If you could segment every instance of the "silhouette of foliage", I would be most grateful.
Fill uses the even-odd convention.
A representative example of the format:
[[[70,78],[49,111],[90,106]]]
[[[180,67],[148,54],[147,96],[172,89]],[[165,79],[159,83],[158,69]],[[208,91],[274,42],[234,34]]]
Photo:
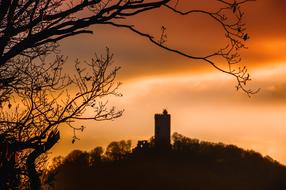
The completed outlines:
[[[102,147],[96,147],[92,150],[91,150],[89,154],[90,154],[90,165],[95,165],[96,163],[101,161],[102,160],[104,151]]]
[[[251,150],[244,150],[234,145],[226,145],[222,143],[213,143],[185,137],[177,133],[173,134],[173,146],[172,150],[165,152],[157,152],[154,147],[149,146],[149,151],[136,152],[128,153],[128,157],[107,157],[106,153],[101,157],[102,159],[94,164],[86,163],[88,153],[91,158],[92,150],[90,153],[77,151],[72,157],[82,158],[69,165],[71,154],[67,156],[60,167],[61,171],[55,176],[53,186],[48,186],[53,189],[69,190],[78,189],[103,189],[107,190],[112,189],[123,190],[136,189],[141,190],[146,189],[151,190],[156,189],[169,190],[173,189],[184,190],[188,189],[201,190],[242,190],[282,190],[286,188],[285,182],[286,176],[286,167],[278,163],[268,156],[264,157],[260,154]],[[118,147],[121,141],[116,144],[112,143],[108,146]],[[118,148],[115,148],[116,152],[118,152]],[[85,162],[81,161],[84,157]],[[78,176],[79,170],[81,175]]]
[[[122,159],[131,152],[131,142],[130,140],[126,141],[123,140],[119,142],[112,142],[107,146],[106,151],[105,153],[107,158],[111,160],[118,160]]]
[[[76,60],[74,75],[69,75],[64,73],[64,67],[65,59],[61,56],[57,56],[54,62],[43,61],[39,63],[28,60],[26,65],[17,65],[19,74],[21,71],[21,77],[25,76],[25,81],[22,81],[23,85],[11,94],[15,100],[3,103],[4,109],[0,110],[0,145],[6,148],[1,150],[0,171],[0,188],[7,189],[16,183],[24,182],[28,176],[31,189],[39,189],[41,168],[45,160],[42,155],[48,151],[57,143],[60,138],[60,130],[63,126],[70,127],[74,132],[72,142],[78,139],[76,135],[76,131],[83,131],[84,126],[77,127],[73,122],[77,120],[94,120],[99,121],[106,120],[110,120],[121,116],[122,110],[118,111],[113,107],[109,107],[108,102],[105,98],[112,96],[122,96],[117,91],[120,84],[115,82],[115,77],[120,67],[111,67],[113,56],[107,48],[106,56],[97,56],[89,62],[81,63]],[[85,114],[88,109],[93,114]],[[26,182],[21,184],[27,186]]]
[[[10,100],[9,94],[16,88],[20,88],[22,79],[13,66],[15,64],[21,64],[22,60],[41,58],[49,54],[57,52],[59,47],[59,42],[65,39],[76,35],[93,33],[88,27],[92,25],[108,25],[119,28],[124,28],[129,30],[148,40],[153,44],[163,49],[191,59],[201,60],[213,66],[219,70],[235,77],[237,81],[237,89],[241,89],[249,95],[256,92],[245,88],[246,83],[251,79],[245,67],[235,68],[234,65],[240,61],[238,50],[245,48],[244,42],[249,39],[243,19],[244,15],[243,6],[248,2],[254,0],[243,0],[239,1],[233,0],[228,1],[220,0],[216,0],[220,6],[211,11],[207,9],[192,9],[192,7],[185,7],[183,11],[177,8],[179,3],[183,4],[183,1],[175,0],[87,0],[78,1],[72,0],[11,0],[9,1],[0,1],[0,87],[0,98],[1,102]],[[162,7],[163,7],[176,14],[186,17],[195,14],[205,15],[214,21],[217,25],[221,26],[221,30],[225,33],[225,38],[227,42],[224,47],[220,48],[216,51],[202,56],[194,55],[183,50],[177,49],[168,45],[167,40],[167,27],[161,26],[162,33],[158,39],[148,33],[140,30],[126,19]],[[216,58],[221,58],[225,61],[226,67],[222,67],[215,62]]]
[[[57,127],[63,123],[70,126],[74,131],[83,130],[84,126],[77,128],[72,125],[72,120],[79,119],[93,119],[97,120],[110,119],[120,116],[122,112],[117,112],[113,109],[107,111],[104,103],[94,107],[94,98],[110,94],[117,95],[108,84],[112,84],[118,68],[114,70],[104,81],[100,80],[106,68],[103,59],[93,60],[90,66],[94,76],[90,76],[81,67],[76,67],[77,78],[73,80],[62,75],[62,68],[65,58],[59,55],[53,63],[45,63],[45,56],[58,54],[60,41],[75,35],[93,33],[88,27],[92,25],[107,25],[119,28],[125,28],[140,36],[145,38],[155,45],[163,49],[194,60],[201,60],[211,65],[215,68],[234,77],[237,82],[237,89],[243,90],[248,96],[257,92],[246,88],[246,83],[251,80],[246,67],[238,68],[233,66],[240,61],[238,50],[245,48],[244,41],[250,39],[243,20],[244,14],[242,7],[251,0],[231,1],[217,0],[221,6],[214,11],[204,10],[193,10],[187,7],[185,12],[177,9],[179,3],[184,1],[160,0],[84,0],[77,1],[69,0],[12,0],[8,1],[2,0],[0,4],[0,105],[1,109],[0,118],[0,137],[1,155],[0,166],[1,188],[14,187],[22,180],[22,176],[30,176],[31,188],[37,189],[39,185],[38,172],[45,159],[42,155],[54,146],[61,137]],[[124,19],[162,7],[166,8],[171,12],[184,16],[188,16],[194,13],[206,15],[217,23],[225,34],[226,44],[214,52],[210,52],[202,56],[195,55],[169,46],[167,40],[167,27],[161,26],[162,32],[159,39],[138,29],[131,23]],[[67,94],[67,101],[57,102],[58,96],[51,97],[50,93],[54,91],[61,92],[71,85],[76,85],[79,89],[80,94],[73,96]],[[81,117],[86,107],[97,108],[95,117]],[[223,68],[214,61],[221,58],[225,64]],[[73,143],[77,138],[75,134],[72,141]],[[96,94],[98,89],[102,94]],[[99,73],[95,67],[99,67]],[[18,100],[19,105],[14,100]]]
[[[60,156],[59,156],[52,158],[52,164],[49,169],[49,170],[44,172],[43,179],[42,178],[43,184],[44,184],[43,189],[53,189],[55,188],[55,184],[54,182],[55,176],[59,174],[59,173],[63,167],[63,163],[64,157]]]

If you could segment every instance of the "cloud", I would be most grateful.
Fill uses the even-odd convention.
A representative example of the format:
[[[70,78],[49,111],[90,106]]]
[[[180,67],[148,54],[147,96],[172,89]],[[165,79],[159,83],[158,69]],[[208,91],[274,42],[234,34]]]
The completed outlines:
[[[258,98],[260,101],[276,103],[286,104],[286,83],[282,83],[280,84],[275,84],[267,86],[264,88],[263,89],[258,97]]]
[[[118,76],[123,80],[133,80],[148,76],[150,77],[166,75],[172,75],[201,72],[212,72],[213,68],[208,64],[194,60],[185,58],[174,53],[168,52],[152,44],[146,39],[130,31],[109,26],[93,26],[94,35],[83,35],[65,40],[62,44],[63,54],[69,56],[71,62],[77,58],[84,60],[88,60],[93,56],[94,52],[104,52],[105,47],[109,47],[111,51],[115,54],[114,62],[123,67]],[[160,35],[160,27],[165,24],[167,28],[168,39],[167,43],[171,46],[189,53],[192,55],[204,55],[217,49],[225,45],[223,43],[224,34],[220,26],[211,21],[206,16],[191,15],[182,19],[182,17],[174,14],[166,9],[158,10],[148,13],[127,20],[143,31],[148,32],[158,38]],[[286,16],[284,8],[285,4],[285,0],[259,0],[261,1],[251,2],[245,5],[246,16],[245,19],[251,38],[246,44],[249,48],[240,52],[242,56],[242,60],[241,65],[253,66],[256,68],[275,61],[283,60],[285,47],[280,45],[285,43],[285,38],[286,26],[284,23]],[[192,9],[197,6],[212,7],[208,4],[204,2],[198,3],[198,1],[187,1]]]
[[[119,77],[123,84],[119,91],[123,91],[124,97],[110,102],[118,107],[126,110],[123,117],[111,122],[86,122],[87,129],[78,136],[82,139],[78,145],[71,145],[72,130],[67,132],[66,136],[57,147],[56,153],[66,153],[76,148],[90,149],[97,145],[105,145],[113,140],[130,139],[148,139],[153,133],[153,114],[159,112],[164,108],[168,108],[172,114],[172,120],[173,130],[180,132],[188,136],[214,141],[222,141],[228,143],[233,143],[248,148],[253,148],[264,153],[272,155],[273,150],[275,150],[274,158],[278,158],[286,163],[285,144],[286,72],[284,53],[285,47],[286,17],[285,0],[261,0],[247,4],[245,19],[251,38],[247,43],[249,49],[242,52],[243,64],[250,66],[253,79],[250,86],[254,89],[261,88],[259,93],[250,98],[241,92],[235,92],[235,79],[230,76],[215,70],[208,64],[191,60],[163,50],[153,45],[147,40],[129,31],[117,28],[97,26],[93,28],[95,35],[83,35],[65,40],[62,44],[63,53],[69,56],[71,62],[77,58],[88,61],[94,52],[104,53],[105,47],[109,47],[111,51],[115,54],[114,61],[122,67]],[[150,32],[155,36],[160,35],[160,27],[168,22],[168,42],[175,47],[183,49],[195,54],[210,50],[214,47],[220,46],[221,40],[218,36],[225,35],[221,32],[221,28],[213,27],[213,23],[207,25],[204,17],[196,16],[190,20],[171,19],[169,14],[149,14],[143,19],[134,18],[131,22],[145,31]],[[206,1],[192,0],[207,5]]]

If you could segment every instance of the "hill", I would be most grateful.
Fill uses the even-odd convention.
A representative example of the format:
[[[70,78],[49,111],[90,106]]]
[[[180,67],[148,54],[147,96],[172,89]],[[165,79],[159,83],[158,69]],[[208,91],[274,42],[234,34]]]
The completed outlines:
[[[53,189],[68,190],[78,189],[123,190],[207,190],[286,190],[286,167],[280,164],[269,157],[264,157],[260,154],[254,151],[244,150],[233,145],[227,145],[220,143],[211,143],[188,138],[178,134],[173,134],[173,140],[174,142],[170,151],[161,152],[153,148],[151,143],[147,146],[139,150],[131,152],[131,146],[129,141],[113,142],[107,148],[104,155],[102,148],[96,148],[90,152],[74,151],[64,159],[62,161],[58,161],[54,168],[50,171],[48,177],[50,185]]]

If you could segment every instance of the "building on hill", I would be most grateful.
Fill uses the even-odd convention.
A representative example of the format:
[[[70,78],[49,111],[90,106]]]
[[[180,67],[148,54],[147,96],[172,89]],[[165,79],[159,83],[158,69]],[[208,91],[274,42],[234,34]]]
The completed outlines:
[[[171,115],[169,114],[168,113],[166,109],[164,109],[162,114],[155,114],[154,117],[155,124],[154,127],[155,135],[154,133],[154,148],[159,151],[165,151],[170,149],[171,147]],[[138,141],[137,145],[133,150],[133,152],[143,152],[147,150],[152,147],[153,147],[147,140],[142,140]]]

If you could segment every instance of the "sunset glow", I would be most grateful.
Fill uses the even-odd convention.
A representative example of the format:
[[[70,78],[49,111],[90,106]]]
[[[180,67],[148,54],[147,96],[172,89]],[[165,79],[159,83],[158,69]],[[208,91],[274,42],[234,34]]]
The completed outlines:
[[[260,0],[250,3],[246,11],[246,21],[251,40],[247,43],[248,49],[241,52],[242,58],[241,66],[246,65],[249,69],[252,79],[248,88],[256,89],[261,88],[260,92],[250,98],[242,92],[235,89],[235,78],[217,71],[211,66],[205,63],[187,59],[156,47],[143,38],[123,29],[113,30],[113,27],[99,26],[94,27],[94,35],[85,35],[74,37],[64,41],[61,48],[63,54],[68,56],[71,62],[77,58],[88,60],[96,52],[103,52],[105,47],[109,47],[115,56],[113,63],[122,67],[118,79],[123,83],[119,91],[123,93],[124,97],[111,99],[110,103],[125,111],[122,117],[113,121],[101,122],[79,122],[78,126],[83,125],[87,128],[78,135],[81,140],[72,145],[71,141],[72,131],[68,128],[64,129],[64,136],[52,151],[52,156],[59,155],[65,155],[74,149],[90,150],[96,146],[105,146],[112,141],[126,139],[132,139],[135,146],[137,140],[150,138],[153,134],[153,120],[154,114],[160,112],[166,107],[172,116],[172,132],[176,132],[192,138],[235,145],[260,152],[264,155],[268,155],[286,165],[286,122],[285,118],[286,110],[286,37],[285,15],[286,1],[276,0],[272,1],[266,0]],[[199,29],[207,31],[212,27],[212,23],[193,29],[194,34],[199,34],[197,38],[186,35],[190,28],[185,22],[177,23],[173,20],[168,23],[168,15],[156,17],[151,21],[147,14],[144,24],[146,31],[150,30],[159,35],[161,25],[168,25],[173,28],[168,35],[171,44],[183,49],[187,47],[188,51],[194,52],[199,54],[214,47],[212,43],[216,42],[219,29],[213,28],[212,41],[203,40],[199,37],[207,33],[197,33]],[[172,32],[177,32],[176,36],[172,36]],[[201,24],[198,20],[193,24]],[[262,12],[268,15],[262,17]],[[143,23],[137,22],[138,26]]]

